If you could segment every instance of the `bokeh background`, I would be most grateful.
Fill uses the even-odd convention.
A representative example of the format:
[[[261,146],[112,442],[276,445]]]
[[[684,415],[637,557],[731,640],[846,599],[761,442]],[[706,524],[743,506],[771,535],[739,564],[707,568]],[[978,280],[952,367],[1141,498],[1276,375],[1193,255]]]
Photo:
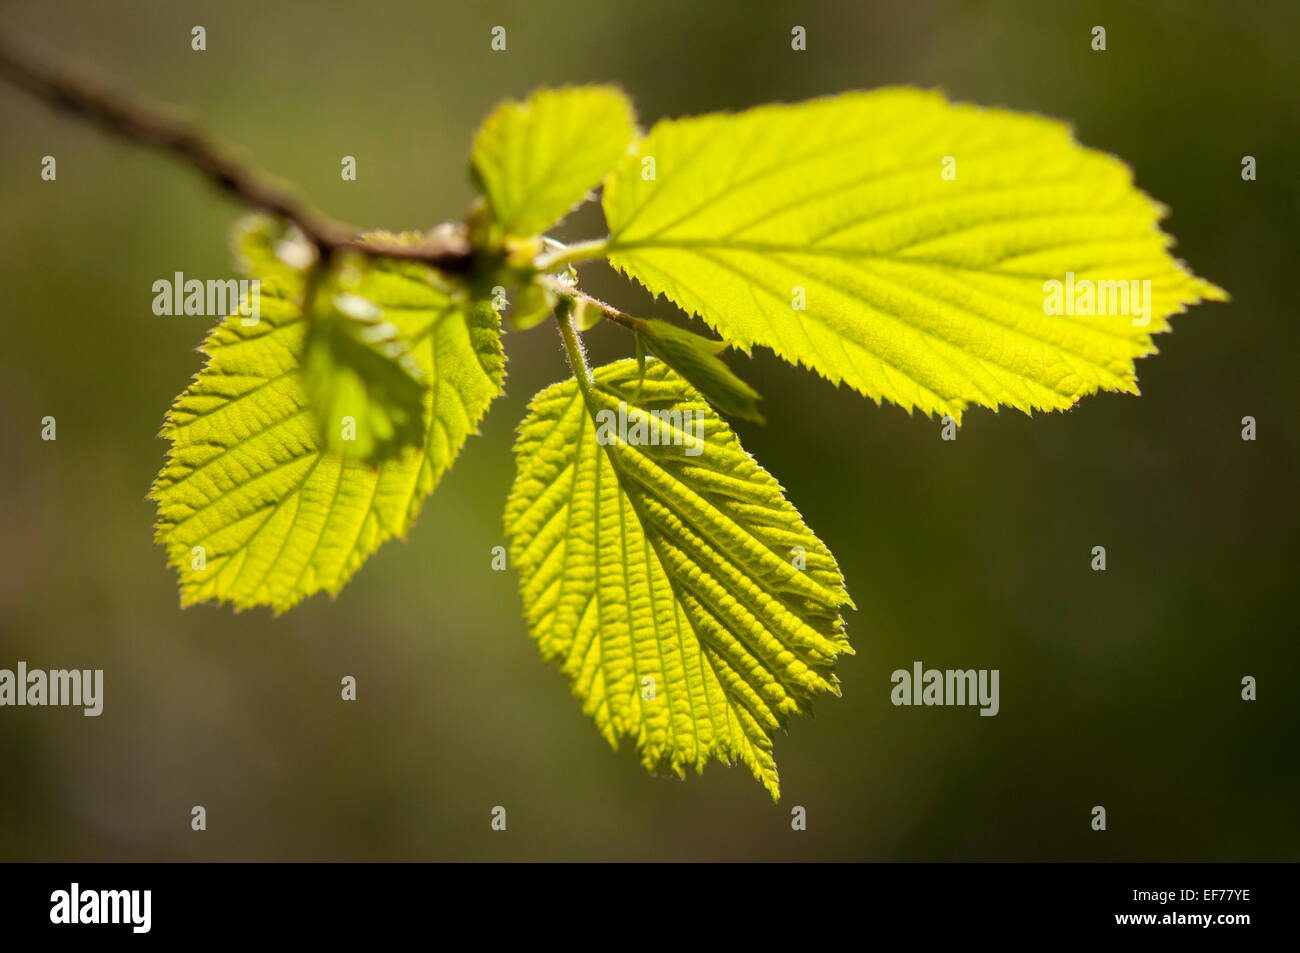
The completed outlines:
[[[1300,858],[1296,612],[1298,429],[1294,414],[1297,101],[1292,43],[1300,25],[1295,3],[1117,3],[497,2],[28,2],[0,3],[0,29],[16,28],[139,91],[180,105],[330,214],[367,226],[422,228],[463,214],[471,200],[465,156],[476,125],[498,100],[547,84],[612,80],[628,90],[643,120],[900,83],[942,88],[959,99],[1069,118],[1085,143],[1126,157],[1144,189],[1168,204],[1179,255],[1234,296],[1183,315],[1139,370],[1143,396],[1099,395],[1058,416],[972,410],[956,442],[941,442],[938,422],[880,406],[757,352],[732,364],[766,396],[767,425],[736,428],[838,557],[859,610],[847,620],[858,654],[841,665],[844,690],[775,741],[785,797],[776,807],[745,770],[716,764],[684,781],[646,776],[629,747],[612,753],[527,637],[513,572],[489,571],[512,473],[511,436],[530,395],[567,372],[550,328],[508,335],[509,385],[404,542],[386,544],[334,601],[319,595],[285,616],[179,605],[174,578],[151,539],[153,508],[144,497],[166,449],[156,435],[166,408],[196,370],[206,319],[153,316],[151,282],[162,276],[230,276],[227,232],[242,210],[170,160],[106,138],[0,84],[0,666],[104,668],[106,711],[96,720],[70,709],[0,708],[0,859],[406,859],[1276,860]],[[1001,713],[890,706],[890,672],[912,664],[1001,669]],[[638,314],[670,316],[672,311],[596,264],[585,275],[593,292]],[[627,338],[614,327],[587,335],[599,361],[626,355]],[[574,217],[561,237],[599,235],[599,211]],[[340,702],[339,679],[356,675],[360,700]],[[358,181],[339,181],[341,155],[358,157]],[[507,26],[508,52],[489,51],[489,30]],[[492,806],[508,808],[508,832],[489,830]],[[792,25],[807,27],[808,52],[790,51]],[[42,155],[57,156],[58,181],[40,181]],[[1108,571],[1089,570],[1092,546],[1107,546]],[[1090,831],[1090,808],[1107,807],[1109,830]],[[1240,700],[1242,676],[1258,677],[1259,700]],[[207,27],[207,52],[190,51],[192,25]],[[193,804],[207,807],[208,831],[190,831]],[[40,441],[42,416],[58,418],[58,441]],[[808,809],[808,831],[790,831],[792,806]],[[1258,181],[1240,180],[1244,154],[1257,156]],[[1109,50],[1090,50],[1090,29],[1105,25]],[[1242,442],[1242,416],[1258,418],[1258,441]]]

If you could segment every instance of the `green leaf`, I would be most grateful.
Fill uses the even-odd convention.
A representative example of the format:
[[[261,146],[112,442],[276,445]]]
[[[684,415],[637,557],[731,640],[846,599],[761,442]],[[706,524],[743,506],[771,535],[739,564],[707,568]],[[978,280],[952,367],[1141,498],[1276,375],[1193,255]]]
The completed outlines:
[[[814,694],[839,691],[833,670],[837,654],[851,653],[839,609],[851,603],[833,556],[804,523],[775,480],[744,451],[729,428],[682,378],[660,361],[648,361],[643,382],[635,360],[625,360],[597,369],[591,384],[571,380],[545,389],[533,399],[516,443],[517,475],[506,509],[506,525],[531,633],[545,659],[558,659],[586,713],[614,748],[622,737],[633,739],[646,769],[701,770],[709,758],[743,762],[776,799],[780,792],[771,736],[792,715],[808,711]],[[682,415],[655,443],[636,440],[635,421],[657,411]],[[621,405],[631,428],[620,443],[617,421]],[[800,552],[805,568],[794,568]]]
[[[485,121],[474,142],[471,164],[473,178],[485,197],[498,225],[506,234],[527,236],[545,231],[581,203],[623,156],[636,133],[634,113],[625,96],[614,87],[591,86],[537,91],[523,103],[510,101],[499,106]]]
[[[320,445],[329,452],[370,462],[391,458],[405,447],[422,445],[425,436],[424,405],[426,382],[406,337],[393,322],[386,320],[380,306],[357,294],[365,262],[343,266],[342,273],[356,275],[350,283],[329,275],[326,287],[318,289],[302,361],[302,383],[317,422]]]
[[[1151,334],[1169,329],[1168,317],[1201,299],[1226,300],[1225,292],[1191,274],[1166,251],[1172,240],[1156,227],[1166,210],[1133,186],[1131,172],[1118,158],[1079,146],[1065,124],[1033,115],[948,103],[940,94],[909,89],[888,89],[658,123],[607,182],[602,200],[612,235],[606,251],[612,264],[705,321],[742,350],[759,344],[874,398],[957,418],[968,405],[1063,409],[1098,389],[1138,393],[1133,360],[1155,351]],[[1127,315],[1044,314],[1046,281],[1066,281],[1068,272],[1077,280],[1150,280],[1150,323]],[[642,157],[654,157],[654,177],[643,175]]]
[[[764,419],[758,409],[759,393],[737,375],[717,355],[726,348],[725,342],[711,340],[664,321],[649,319],[639,323],[637,333],[642,336],[648,349],[694,386],[710,404],[724,414],[762,423]]]
[[[157,537],[179,575],[182,606],[202,601],[230,602],[240,609],[263,604],[282,612],[318,590],[336,593],[379,544],[408,530],[421,506],[501,388],[504,368],[498,317],[489,302],[469,302],[440,286],[429,269],[412,262],[376,259],[356,291],[376,304],[403,336],[428,386],[423,395],[424,442],[374,466],[322,450],[304,386],[301,363],[308,325],[301,312],[302,280],[289,272],[262,284],[260,321],[249,327],[235,314],[215,327],[202,346],[208,362],[169,412],[161,434],[171,441],[170,455],[149,494],[158,504]]]

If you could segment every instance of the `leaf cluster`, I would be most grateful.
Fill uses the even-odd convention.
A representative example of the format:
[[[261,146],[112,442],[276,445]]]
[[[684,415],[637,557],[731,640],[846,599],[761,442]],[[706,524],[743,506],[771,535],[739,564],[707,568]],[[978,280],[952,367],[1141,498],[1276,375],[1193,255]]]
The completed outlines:
[[[722,357],[758,345],[877,401],[959,419],[970,405],[1058,411],[1099,390],[1138,392],[1134,360],[1155,350],[1152,338],[1190,303],[1227,296],[1174,259],[1158,223],[1165,210],[1133,186],[1131,171],[1117,158],[1080,146],[1064,124],[1037,116],[952,103],[936,93],[896,88],[658,123],[643,136],[624,94],[609,86],[544,90],[492,112],[475,138],[469,169],[482,198],[464,224],[476,265],[463,274],[445,274],[423,262],[350,251],[320,258],[283,222],[256,217],[236,229],[236,251],[245,273],[261,282],[259,320],[231,314],[207,335],[204,366],[171,409],[162,428],[171,450],[150,494],[158,503],[157,537],[179,575],[182,600],[285,610],[319,590],[336,593],[383,541],[404,534],[505,383],[499,288],[507,292],[510,324],[521,331],[555,316],[573,376],[537,394],[519,428],[505,524],[529,630],[545,658],[557,661],[586,712],[612,746],[630,739],[648,769],[699,770],[712,758],[745,764],[774,798],[780,793],[771,736],[822,693],[839,694],[835,660],[850,651],[840,610],[852,605],[836,562],[771,477],[745,452],[724,417],[762,422],[758,394]],[[704,322],[720,340],[672,323],[629,316],[581,291],[576,269],[599,258]],[[1149,281],[1144,323],[1116,313],[1044,313],[1044,288],[1069,274],[1076,281]],[[545,233],[599,189],[609,235],[563,247]],[[578,334],[604,319],[627,329],[634,359],[588,368]],[[420,243],[422,236],[373,234],[377,249]]]

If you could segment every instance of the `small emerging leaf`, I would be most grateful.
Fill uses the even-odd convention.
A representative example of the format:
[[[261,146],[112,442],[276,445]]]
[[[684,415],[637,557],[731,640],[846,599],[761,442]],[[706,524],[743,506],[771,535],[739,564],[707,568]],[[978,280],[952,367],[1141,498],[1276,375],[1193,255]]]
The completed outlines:
[[[504,102],[485,120],[474,142],[471,164],[473,179],[484,194],[497,224],[506,235],[529,236],[545,231],[581,203],[623,156],[636,132],[633,108],[622,93],[614,87],[592,86],[538,91],[523,102]]]
[[[585,711],[612,746],[632,738],[647,769],[700,770],[712,758],[743,762],[775,798],[780,794],[771,736],[791,715],[807,712],[818,692],[840,693],[834,669],[837,655],[851,653],[839,608],[852,605],[835,560],[783,495],[781,488],[741,447],[734,434],[683,379],[662,362],[649,362],[642,382],[636,361],[625,360],[597,369],[589,390],[573,380],[549,387],[533,398],[516,443],[517,475],[507,506],[505,522],[532,636],[546,659],[558,659]],[[655,419],[657,439],[632,428]]]
[[[556,296],[536,283],[527,283],[519,289],[508,313],[510,326],[517,330],[526,330],[535,326],[545,320],[556,306]]]
[[[652,319],[639,322],[637,334],[644,340],[646,347],[694,386],[708,402],[724,414],[763,423],[757,404],[761,397],[749,384],[737,376],[717,355],[726,348],[725,342],[710,340],[664,321]]]
[[[574,327],[580,332],[584,332],[596,326],[603,318],[603,312],[600,306],[592,301],[582,298],[577,298],[572,300],[571,319]]]

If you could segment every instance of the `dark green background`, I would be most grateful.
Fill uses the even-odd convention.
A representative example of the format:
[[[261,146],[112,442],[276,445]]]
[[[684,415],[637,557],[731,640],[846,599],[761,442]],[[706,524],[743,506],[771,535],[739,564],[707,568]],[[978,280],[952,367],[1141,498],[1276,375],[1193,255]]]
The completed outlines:
[[[613,80],[628,90],[643,120],[898,83],[938,86],[962,100],[1042,112],[1074,121],[1083,142],[1127,158],[1141,187],[1169,205],[1178,254],[1233,295],[1232,304],[1195,307],[1139,366],[1143,396],[1099,395],[1064,415],[970,412],[956,443],[940,441],[938,422],[873,403],[760,353],[732,364],[765,394],[768,425],[736,428],[838,557],[859,610],[847,620],[858,655],[842,664],[843,699],[827,699],[775,742],[785,796],[776,808],[746,769],[715,765],[683,782],[647,777],[629,747],[613,754],[527,637],[513,574],[488,570],[512,473],[511,434],[529,396],[567,371],[551,327],[507,336],[509,385],[404,542],[385,545],[335,601],[319,595],[286,616],[203,607],[180,612],[174,578],[151,541],[152,506],[143,499],[166,448],[156,435],[167,406],[197,369],[205,319],[153,315],[151,282],[165,276],[228,276],[227,230],[241,210],[170,160],[110,140],[0,86],[0,534],[0,666],[105,668],[106,712],[96,720],[69,709],[0,709],[0,857],[7,859],[676,859],[1297,859],[1296,549],[1296,299],[1297,5],[1280,3],[576,3],[556,2],[134,2],[0,4],[0,20],[139,90],[182,106],[328,212],[362,225],[417,229],[463,214],[471,199],[465,160],[475,126],[496,102],[544,84]],[[1001,714],[891,707],[889,673],[920,659],[928,665],[1001,669]],[[637,314],[672,314],[597,264],[585,276],[592,291]],[[605,327],[588,336],[599,360],[627,354],[623,332]],[[575,217],[566,236],[598,235],[599,213]],[[341,155],[358,157],[359,181],[339,181]],[[489,52],[489,29],[507,26],[509,51]],[[338,700],[342,675],[358,677],[359,701]],[[42,155],[58,157],[58,182],[39,180]],[[789,50],[793,24],[808,27],[808,52]],[[509,831],[488,829],[493,805],[508,807]],[[209,830],[190,831],[192,804],[207,806]],[[1109,831],[1090,831],[1090,808],[1107,806]],[[1108,52],[1089,50],[1092,25],[1108,28]],[[1089,571],[1092,546],[1107,546],[1109,570]],[[190,51],[191,25],[208,28],[207,52]],[[1259,678],[1259,701],[1239,700],[1245,674]],[[40,441],[40,419],[57,416],[58,442]],[[1244,154],[1257,156],[1258,182],[1240,180]],[[790,831],[792,806],[807,807],[808,831]],[[1259,440],[1239,438],[1246,414],[1258,418]]]

